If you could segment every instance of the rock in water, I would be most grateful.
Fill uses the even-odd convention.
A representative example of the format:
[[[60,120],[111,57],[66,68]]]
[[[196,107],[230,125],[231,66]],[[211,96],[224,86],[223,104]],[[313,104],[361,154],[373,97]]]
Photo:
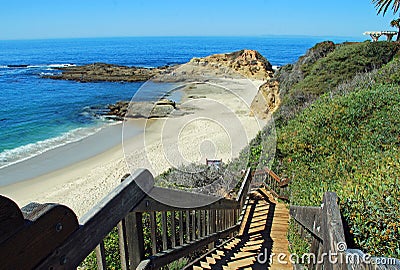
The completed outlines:
[[[161,74],[170,72],[174,67],[163,66],[165,67],[151,68],[131,67],[107,64],[103,63],[96,63],[82,66],[63,67],[57,69],[62,70],[62,74],[50,75],[46,75],[42,77],[46,78],[62,80],[70,80],[82,82],[110,81],[111,82],[132,82],[145,81],[149,80],[153,76]]]

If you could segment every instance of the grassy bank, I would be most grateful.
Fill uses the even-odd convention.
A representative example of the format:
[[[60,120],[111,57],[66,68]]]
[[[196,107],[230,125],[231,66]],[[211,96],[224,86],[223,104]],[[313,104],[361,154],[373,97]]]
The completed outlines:
[[[295,83],[282,82],[290,87],[284,91],[284,102],[277,114],[277,155],[274,168],[282,175],[292,179],[291,188],[292,192],[291,203],[297,205],[320,205],[323,193],[329,190],[336,192],[340,198],[341,211],[348,226],[353,246],[375,255],[400,257],[400,125],[400,89],[398,85],[400,81],[399,61],[396,56],[398,52],[398,44],[385,42],[373,43],[366,43],[340,45],[319,59],[310,64],[303,65],[303,77]],[[288,80],[291,76],[286,76],[283,80]],[[299,72],[292,68],[291,72]]]

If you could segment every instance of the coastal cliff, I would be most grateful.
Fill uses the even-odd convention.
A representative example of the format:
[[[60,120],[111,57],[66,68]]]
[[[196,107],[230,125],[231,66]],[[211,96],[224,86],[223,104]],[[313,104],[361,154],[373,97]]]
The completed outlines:
[[[269,61],[265,58],[258,52],[254,50],[242,50],[234,52],[225,54],[217,54],[202,58],[193,58],[190,63],[198,65],[205,66],[209,67],[213,69],[218,69],[222,67],[226,67],[235,71],[243,75],[244,77],[254,79],[264,80],[272,77],[274,72],[271,65]]]
[[[258,93],[254,99],[251,104],[251,113],[261,119],[267,119],[269,113],[275,112],[281,103],[279,91],[279,82],[275,80],[268,80],[267,82],[260,86]]]

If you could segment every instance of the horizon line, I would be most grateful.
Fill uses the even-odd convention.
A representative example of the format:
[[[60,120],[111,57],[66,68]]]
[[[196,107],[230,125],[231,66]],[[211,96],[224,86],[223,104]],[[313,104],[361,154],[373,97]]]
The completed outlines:
[[[257,38],[280,37],[284,37],[291,38],[289,37],[298,38],[304,37],[307,38],[352,38],[360,38],[364,35],[357,36],[339,35],[321,35],[291,34],[264,34],[260,35],[143,35],[121,36],[95,36],[89,37],[91,36],[85,37],[58,37],[36,38],[20,38],[0,39],[0,41],[29,41],[52,40],[61,40],[84,39],[96,39],[129,38],[214,38]]]

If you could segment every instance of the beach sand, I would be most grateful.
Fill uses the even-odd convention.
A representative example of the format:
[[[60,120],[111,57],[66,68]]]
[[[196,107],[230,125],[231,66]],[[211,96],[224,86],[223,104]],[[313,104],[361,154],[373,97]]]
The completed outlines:
[[[111,128],[120,131],[123,136],[122,145],[117,139],[112,147],[74,164],[68,164],[63,167],[38,176],[5,186],[0,187],[0,194],[12,199],[21,207],[31,202],[48,203],[59,203],[68,206],[80,217],[89,210],[118,184],[123,176],[140,168],[147,168],[156,176],[172,166],[177,166],[192,162],[205,163],[205,158],[222,158],[223,162],[237,157],[241,149],[245,147],[250,140],[255,137],[265,123],[251,116],[249,107],[263,81],[250,81],[246,79],[228,79],[211,82],[187,85],[181,90],[183,94],[181,107],[185,109],[186,114],[182,116],[172,114],[169,118],[145,121],[129,120],[122,125],[116,125]],[[96,134],[91,138],[102,146],[109,135]],[[31,168],[26,167],[22,164],[15,164],[14,171],[22,171],[29,176]],[[52,154],[56,156],[61,156],[65,155],[62,150],[56,148]],[[78,143],[77,151],[84,151],[85,146],[83,141]],[[140,125],[144,131],[138,134],[134,132]],[[119,136],[118,132],[112,136]]]

